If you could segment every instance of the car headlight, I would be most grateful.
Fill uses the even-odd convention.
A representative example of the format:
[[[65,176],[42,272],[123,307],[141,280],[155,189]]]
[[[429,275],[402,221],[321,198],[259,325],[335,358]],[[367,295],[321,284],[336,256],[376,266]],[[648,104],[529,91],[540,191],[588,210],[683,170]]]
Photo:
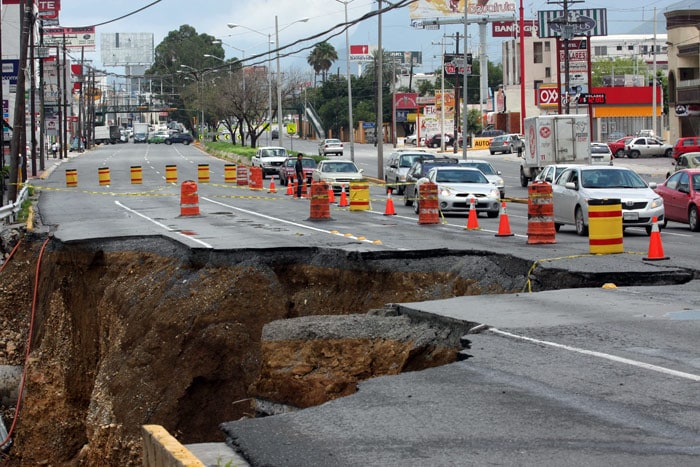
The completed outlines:
[[[498,178],[497,180],[496,178],[495,185],[498,187],[504,187],[505,184],[503,179],[502,178]]]
[[[492,190],[491,189],[490,196],[496,198],[500,198],[500,192],[497,188]]]
[[[440,192],[442,196],[447,197],[452,195],[453,191],[453,190],[448,187],[440,187]]]
[[[650,206],[652,208],[656,208],[661,207],[663,206],[663,202],[662,198],[658,197],[660,198],[655,198],[651,201]]]

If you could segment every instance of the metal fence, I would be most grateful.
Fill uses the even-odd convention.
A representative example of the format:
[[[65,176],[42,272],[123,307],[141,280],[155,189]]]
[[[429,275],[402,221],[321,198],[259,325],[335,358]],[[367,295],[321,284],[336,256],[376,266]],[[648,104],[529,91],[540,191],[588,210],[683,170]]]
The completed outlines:
[[[29,196],[29,189],[26,185],[20,191],[16,201],[14,203],[10,204],[0,207],[0,220],[3,224],[7,224],[15,222],[17,214],[21,209],[23,203]]]

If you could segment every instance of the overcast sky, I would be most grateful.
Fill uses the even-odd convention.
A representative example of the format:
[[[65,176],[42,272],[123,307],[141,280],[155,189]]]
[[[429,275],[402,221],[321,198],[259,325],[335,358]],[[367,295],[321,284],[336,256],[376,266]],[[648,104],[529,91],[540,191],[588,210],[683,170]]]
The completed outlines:
[[[279,20],[281,46],[314,35],[344,21],[344,5],[336,0],[197,0],[101,0],[61,0],[60,22],[62,26],[84,26],[114,21],[96,28],[97,37],[106,32],[153,32],[156,47],[168,33],[184,24],[192,25],[198,33],[206,33],[219,38],[225,43],[245,51],[247,57],[259,53],[265,53],[268,48],[268,33],[275,39],[275,15]],[[408,8],[383,15],[382,39],[384,48],[391,51],[416,50],[423,52],[424,71],[431,71],[439,67],[440,46],[432,43],[439,43],[442,35],[463,31],[463,26],[445,26],[439,31],[416,30],[411,27]],[[596,0],[569,4],[571,8],[608,8],[608,34],[625,34],[647,21],[651,21],[656,7],[658,19],[663,23],[663,12],[666,7],[677,2],[669,0],[646,1],[632,0],[618,0],[614,2]],[[377,45],[377,21],[376,17],[359,24],[350,29],[350,44],[362,44]],[[348,4],[348,18],[352,21],[376,9],[377,0],[351,0]],[[542,0],[524,1],[525,17],[534,19],[538,10],[560,10],[562,5]],[[345,73],[345,35],[329,39],[337,50],[341,59],[333,65]],[[303,50],[283,62],[283,67],[307,68],[306,59],[309,50]],[[490,61],[500,62],[502,39],[487,38]],[[478,27],[472,24],[469,29],[473,53],[478,51]],[[243,56],[240,50],[225,46],[227,58]],[[99,66],[99,52],[85,55]],[[259,32],[241,28],[229,29],[226,23],[236,23]],[[115,19],[145,7],[142,11],[120,20]],[[305,17],[310,19],[305,23],[289,24]],[[311,46],[316,40],[299,46]],[[666,33],[663,27],[657,33]]]

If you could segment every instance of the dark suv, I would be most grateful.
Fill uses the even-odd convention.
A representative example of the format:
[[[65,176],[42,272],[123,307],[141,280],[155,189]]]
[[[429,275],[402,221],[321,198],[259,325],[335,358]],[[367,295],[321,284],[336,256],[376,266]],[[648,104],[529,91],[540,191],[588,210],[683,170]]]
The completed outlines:
[[[165,137],[164,143],[168,145],[175,143],[182,143],[187,145],[193,142],[194,140],[193,136],[189,133],[175,132],[177,133],[173,133],[166,138]]]
[[[407,206],[412,206],[417,195],[416,190],[416,182],[420,179],[425,177],[430,169],[437,166],[441,166],[453,164],[457,165],[459,161],[457,158],[435,158],[433,159],[421,158],[416,160],[406,175],[406,182],[404,192],[404,204]]]

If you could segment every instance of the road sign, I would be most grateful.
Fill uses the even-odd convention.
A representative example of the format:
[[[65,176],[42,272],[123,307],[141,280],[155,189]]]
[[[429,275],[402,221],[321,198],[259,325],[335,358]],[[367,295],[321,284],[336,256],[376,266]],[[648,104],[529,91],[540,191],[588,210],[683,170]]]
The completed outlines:
[[[605,93],[581,93],[578,97],[578,104],[606,104],[606,97]]]

